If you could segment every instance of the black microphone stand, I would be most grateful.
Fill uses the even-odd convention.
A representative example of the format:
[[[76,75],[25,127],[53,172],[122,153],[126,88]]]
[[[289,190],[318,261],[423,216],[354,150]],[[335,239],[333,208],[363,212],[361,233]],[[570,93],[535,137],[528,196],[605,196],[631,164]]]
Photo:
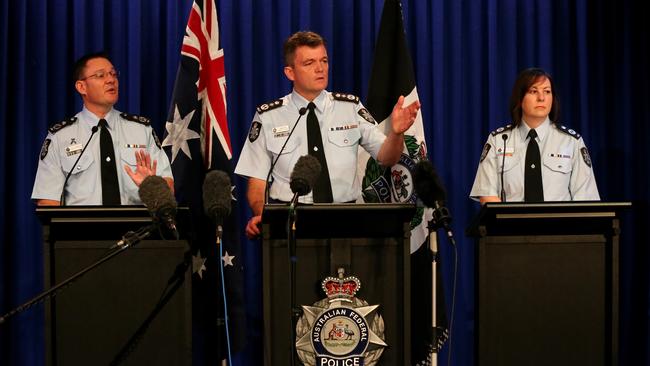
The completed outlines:
[[[0,317],[0,324],[4,323],[7,319],[45,300],[56,295],[62,290],[71,284],[76,280],[88,272],[96,268],[105,262],[111,259],[122,252],[126,249],[136,244],[148,236],[157,228],[158,224],[154,223],[143,227],[134,232],[132,231],[127,232],[117,244],[116,248],[110,251],[94,263],[74,274],[57,285],[43,292],[37,296],[10,311],[6,314]]]
[[[297,218],[296,207],[298,200],[299,194],[295,192],[289,207],[288,217],[286,231],[287,229],[287,236],[290,278],[290,316],[291,338],[290,343],[291,349],[290,366],[295,366],[296,349],[296,331],[295,326],[300,315],[300,311],[296,307],[296,264],[297,260],[296,253],[296,222]]]

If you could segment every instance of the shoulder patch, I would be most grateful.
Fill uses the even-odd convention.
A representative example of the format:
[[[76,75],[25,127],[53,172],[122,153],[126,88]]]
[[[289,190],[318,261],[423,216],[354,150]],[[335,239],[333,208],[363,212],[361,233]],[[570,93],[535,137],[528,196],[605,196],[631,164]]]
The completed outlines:
[[[262,125],[259,121],[253,121],[249,131],[248,138],[251,143],[255,142],[257,139],[259,137]]]
[[[341,93],[337,92],[333,92],[332,95],[335,100],[351,102],[357,104],[359,103],[359,97],[352,94]]]
[[[489,143],[486,143],[482,151],[480,159],[480,163],[482,163],[485,159],[487,157],[489,150],[490,152],[491,146]]]
[[[365,108],[361,108],[358,112],[358,113],[363,119],[372,124],[375,125],[377,124],[376,121],[369,111]]]
[[[591,168],[592,166],[592,162],[587,148],[586,147],[582,147],[580,150],[583,160],[587,166]]]
[[[145,117],[126,113],[125,114],[124,112],[120,114],[121,117],[127,120],[142,124],[146,126],[150,126],[151,123],[149,119]]]
[[[278,108],[284,104],[284,99],[277,99],[277,100],[259,105],[256,109],[259,114],[261,114],[267,111]]]
[[[71,117],[69,118],[64,120],[60,122],[58,122],[52,125],[48,128],[48,131],[53,134],[64,128],[73,124],[77,121],[77,117]]]
[[[492,136],[496,136],[496,135],[509,130],[513,129],[515,127],[514,124],[508,124],[508,125],[501,127],[500,127],[493,131],[491,133]]]
[[[46,139],[43,144],[40,153],[40,160],[43,160],[47,155],[49,150],[50,142],[51,144],[51,139]]]
[[[161,143],[154,129],[152,127],[152,133],[154,141],[156,145],[160,150],[162,147]]]
[[[556,126],[558,130],[567,134],[577,139],[580,139],[581,135],[574,130],[567,127],[563,125],[557,124],[556,125]]]

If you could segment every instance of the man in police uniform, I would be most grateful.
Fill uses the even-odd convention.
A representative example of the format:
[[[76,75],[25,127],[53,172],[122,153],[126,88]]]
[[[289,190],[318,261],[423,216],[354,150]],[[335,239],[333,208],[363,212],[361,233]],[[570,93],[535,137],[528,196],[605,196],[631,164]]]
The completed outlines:
[[[403,134],[413,123],[420,106],[418,101],[404,107],[404,97],[400,96],[391,114],[392,127],[386,136],[376,129],[374,120],[356,96],[340,93],[331,93],[325,90],[328,83],[328,59],[325,40],[318,34],[311,32],[297,32],[286,40],[284,46],[285,67],[284,72],[287,78],[293,82],[292,93],[272,102],[259,106],[235,170],[237,174],[248,177],[247,198],[253,214],[246,227],[247,237],[252,238],[260,234],[259,226],[265,198],[266,178],[273,160],[277,158],[283,143],[287,143],[273,170],[269,195],[272,200],[289,202],[293,195],[289,184],[292,170],[299,157],[308,154],[306,121],[300,121],[288,142],[287,138],[299,115],[299,111],[313,103],[319,125],[330,179],[333,202],[355,201],[361,193],[360,183],[356,176],[358,148],[359,144],[384,166],[391,166],[398,161],[403,148],[404,140]],[[305,203],[314,202],[311,193],[299,199]]]
[[[76,116],[52,125],[42,147],[32,197],[38,205],[61,205],[62,192],[66,205],[102,205],[102,186],[100,163],[100,132],[92,133],[93,128],[99,124],[101,120],[105,120],[112,139],[119,187],[119,199],[122,205],[130,205],[141,204],[138,192],[138,185],[148,176],[158,173],[173,188],[173,178],[168,158],[161,148],[157,136],[146,118],[119,112],[112,107],[118,101],[118,73],[106,55],[102,53],[95,53],[84,56],[76,62],[73,72],[75,87],[82,98],[84,107]],[[88,146],[71,173],[74,163],[80,155],[86,142]],[[64,184],[66,177],[70,172],[69,180]]]
[[[557,123],[559,112],[552,79],[549,74],[539,68],[531,68],[523,71],[519,76],[513,88],[510,104],[513,124],[502,127],[491,133],[484,147],[470,197],[483,203],[501,201],[500,195],[503,185],[506,201],[510,202],[525,201],[525,172],[527,164],[526,157],[527,148],[531,140],[529,134],[533,128],[537,136],[533,138],[539,146],[541,168],[532,165],[533,169],[541,169],[543,201],[579,201],[600,199],[589,153],[580,134]],[[503,170],[503,180],[500,179]]]

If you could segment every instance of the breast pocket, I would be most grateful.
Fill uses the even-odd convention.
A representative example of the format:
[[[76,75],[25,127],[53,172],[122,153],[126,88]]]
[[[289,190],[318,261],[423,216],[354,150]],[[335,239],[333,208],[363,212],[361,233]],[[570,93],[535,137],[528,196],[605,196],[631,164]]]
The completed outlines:
[[[277,160],[274,169],[277,172],[291,172],[295,163],[299,157],[300,153],[299,147],[302,142],[300,136],[294,134],[287,140],[286,136],[276,137],[272,135],[266,138],[267,148],[272,154],[274,160]]]
[[[66,174],[77,175],[87,170],[95,162],[90,152],[90,151],[80,157],[79,155],[65,156],[62,160],[61,165],[63,170]],[[75,165],[78,158],[79,160]]]
[[[330,143],[339,147],[353,147],[358,145],[361,136],[358,128],[354,128],[346,130],[332,130],[328,131],[328,139]]]
[[[550,170],[554,173],[563,174],[567,174],[571,173],[572,169],[571,159],[569,158],[554,157],[546,156],[543,162],[544,166]]]

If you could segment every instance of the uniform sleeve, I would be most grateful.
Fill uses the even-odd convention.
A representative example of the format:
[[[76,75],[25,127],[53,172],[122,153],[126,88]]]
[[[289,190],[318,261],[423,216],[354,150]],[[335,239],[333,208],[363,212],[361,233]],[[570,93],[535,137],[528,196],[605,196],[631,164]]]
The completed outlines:
[[[166,178],[173,178],[172,170],[170,164],[169,159],[167,155],[161,147],[159,147],[160,141],[154,131],[153,128],[149,127],[151,130],[148,137],[147,144],[147,149],[152,159],[157,161],[157,168],[156,175]]]
[[[572,200],[577,201],[600,200],[599,193],[597,187],[593,170],[591,158],[582,138],[581,137],[575,145],[572,173],[570,181],[570,191],[572,196]]]
[[[360,143],[363,148],[376,160],[382,145],[386,138],[386,136],[367,109],[359,102],[355,108],[356,116],[356,121],[359,127],[359,130],[361,134],[361,139]]]
[[[65,174],[61,167],[61,162],[58,153],[60,151],[59,147],[58,140],[53,134],[48,134],[42,147],[39,159],[38,166],[31,198],[34,200],[45,199],[60,201],[65,179]]]
[[[498,177],[498,169],[497,156],[495,146],[495,136],[490,135],[482,151],[475,179],[470,194],[470,198],[478,201],[480,197],[489,196],[499,196],[500,188],[500,183]]]
[[[247,138],[243,147],[235,169],[235,173],[242,176],[256,178],[265,180],[271,165],[272,156],[267,147],[265,132],[260,115],[256,113],[251,124]]]

